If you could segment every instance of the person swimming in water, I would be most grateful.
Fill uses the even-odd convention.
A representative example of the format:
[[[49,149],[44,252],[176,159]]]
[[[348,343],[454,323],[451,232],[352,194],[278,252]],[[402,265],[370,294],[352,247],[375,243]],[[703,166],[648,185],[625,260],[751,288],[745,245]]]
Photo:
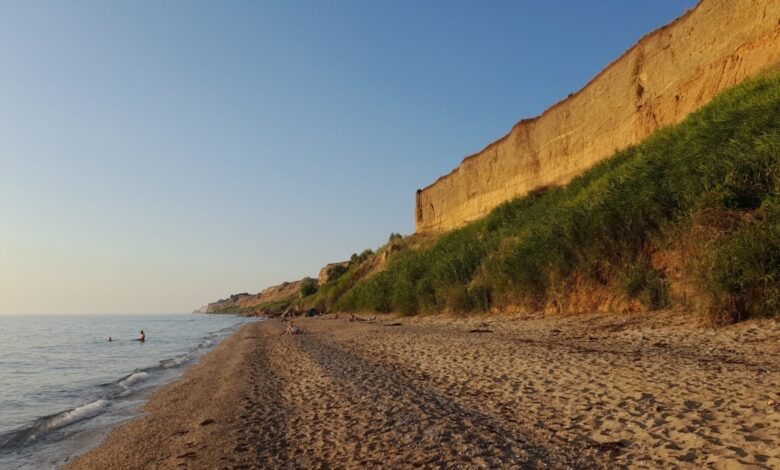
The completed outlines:
[[[145,340],[145,334],[143,330],[141,330],[139,336],[136,340],[142,342],[146,341]]]

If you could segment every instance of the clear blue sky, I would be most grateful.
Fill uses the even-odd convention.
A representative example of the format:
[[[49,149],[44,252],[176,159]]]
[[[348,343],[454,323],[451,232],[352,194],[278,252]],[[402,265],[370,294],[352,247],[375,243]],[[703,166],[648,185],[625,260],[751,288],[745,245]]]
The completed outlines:
[[[414,193],[508,131],[520,118],[534,116],[579,87],[646,33],[674,19],[695,4],[695,0],[459,1],[123,1],[32,1],[0,2],[0,313],[184,312],[236,291],[256,292],[268,285],[315,274],[322,265],[385,242],[390,232],[412,233]]]

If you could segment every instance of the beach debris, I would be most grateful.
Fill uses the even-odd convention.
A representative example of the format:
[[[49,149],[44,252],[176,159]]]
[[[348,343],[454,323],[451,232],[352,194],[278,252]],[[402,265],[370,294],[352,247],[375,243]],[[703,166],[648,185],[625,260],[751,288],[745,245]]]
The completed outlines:
[[[205,420],[200,423],[200,426],[207,426],[212,424],[216,422],[216,420],[210,418]]]
[[[630,441],[626,440],[615,440],[617,441],[597,442],[591,446],[602,452],[617,452],[631,444]]]
[[[468,330],[469,333],[492,333],[493,331],[489,329],[479,328],[474,329]]]
[[[772,399],[769,399],[767,403],[768,406],[775,406],[777,403],[777,401]]]
[[[396,322],[392,323],[386,324],[382,324],[382,326],[392,327],[397,326],[402,326],[402,323]]]
[[[297,309],[292,306],[290,306],[282,312],[281,318],[285,319],[298,316],[301,313],[297,311]]]
[[[412,466],[415,467],[420,467],[428,465],[433,463],[437,461],[440,457],[437,455],[432,455],[430,457],[415,461],[416,462],[411,462]]]

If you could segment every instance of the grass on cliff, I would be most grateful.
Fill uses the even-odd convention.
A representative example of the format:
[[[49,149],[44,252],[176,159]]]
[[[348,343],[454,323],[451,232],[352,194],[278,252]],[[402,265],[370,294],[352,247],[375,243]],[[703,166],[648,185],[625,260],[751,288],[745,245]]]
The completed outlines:
[[[776,315],[780,306],[780,74],[775,74],[731,88],[678,125],[661,130],[640,144],[621,151],[562,187],[540,190],[496,208],[484,219],[443,235],[427,248],[396,253],[383,271],[362,280],[355,266],[337,280],[322,287],[321,303],[331,309],[391,311],[413,314],[426,312],[487,310],[495,306],[519,305],[540,309],[575,285],[604,286],[645,305],[649,309],[661,308],[679,300],[671,297],[669,273],[653,261],[653,254],[673,244],[685,234],[694,241],[693,248],[682,253],[686,279],[706,301],[702,309],[721,321],[734,321],[750,317]]]

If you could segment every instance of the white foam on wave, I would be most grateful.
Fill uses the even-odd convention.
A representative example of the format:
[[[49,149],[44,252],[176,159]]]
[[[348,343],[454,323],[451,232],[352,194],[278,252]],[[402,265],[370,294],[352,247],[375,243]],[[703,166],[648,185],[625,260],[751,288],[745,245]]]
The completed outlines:
[[[180,365],[189,361],[190,357],[186,355],[183,355],[165,362],[163,365],[164,368],[171,368],[176,367]]]
[[[125,379],[119,382],[119,386],[120,385],[126,388],[132,386],[132,385],[145,380],[150,377],[147,372],[136,372]]]
[[[63,413],[54,417],[46,423],[45,427],[49,430],[53,430],[61,428],[82,420],[92,417],[98,414],[109,405],[109,401],[104,399],[100,399],[95,401],[78,407],[72,410]]]

